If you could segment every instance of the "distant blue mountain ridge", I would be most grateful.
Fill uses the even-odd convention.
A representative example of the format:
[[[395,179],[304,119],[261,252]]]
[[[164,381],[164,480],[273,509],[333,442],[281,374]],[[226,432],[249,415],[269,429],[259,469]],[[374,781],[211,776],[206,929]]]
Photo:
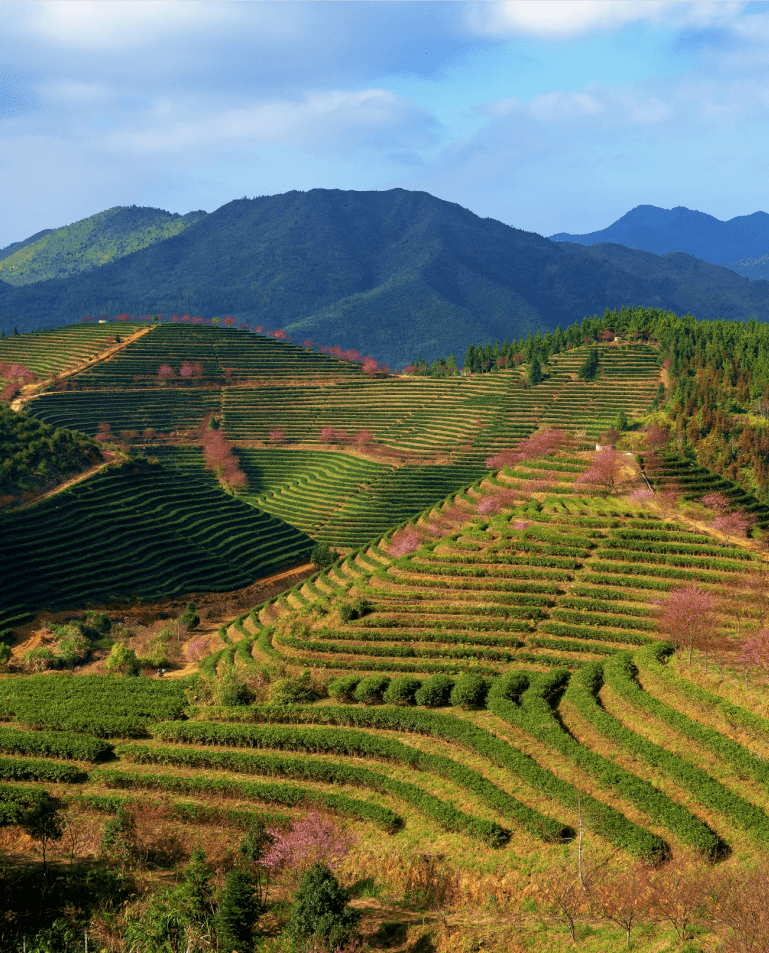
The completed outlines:
[[[769,279],[769,214],[761,211],[723,221],[707,214],[680,206],[669,210],[649,205],[641,205],[628,212],[605,229],[581,235],[565,233],[559,233],[549,236],[553,241],[574,243],[589,246],[601,243],[614,243],[633,249],[664,255],[674,252],[683,252],[710,263],[727,267],[745,277]]]

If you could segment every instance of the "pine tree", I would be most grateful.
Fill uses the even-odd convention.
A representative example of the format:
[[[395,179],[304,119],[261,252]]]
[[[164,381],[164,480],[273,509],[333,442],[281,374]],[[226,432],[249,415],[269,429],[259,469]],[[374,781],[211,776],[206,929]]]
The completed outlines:
[[[326,867],[320,864],[313,864],[302,877],[287,929],[295,950],[300,953],[312,948],[314,941],[319,941],[332,950],[349,942],[356,932],[361,914],[348,906],[349,895],[342,889],[333,873]]]
[[[220,896],[215,920],[220,949],[224,953],[250,949],[253,942],[254,927],[260,911],[252,876],[245,871],[236,869],[228,873],[225,886]]]
[[[539,359],[535,353],[531,358],[528,371],[528,379],[530,384],[533,385],[539,384],[542,380],[542,371]]]

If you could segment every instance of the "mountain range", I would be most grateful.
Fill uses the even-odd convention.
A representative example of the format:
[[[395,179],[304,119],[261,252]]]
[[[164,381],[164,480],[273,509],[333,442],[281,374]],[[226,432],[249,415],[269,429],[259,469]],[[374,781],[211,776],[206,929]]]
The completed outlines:
[[[558,233],[550,236],[553,241],[576,243],[587,246],[608,242],[660,255],[676,252],[684,252],[707,262],[728,267],[741,275],[751,278],[769,278],[769,213],[759,212],[723,221],[705,213],[680,207],[668,210],[649,205],[641,205],[631,210],[605,229],[585,234]]]
[[[428,361],[452,350],[460,359],[469,343],[517,337],[625,305],[657,307],[709,318],[769,320],[769,282],[749,282],[732,271],[678,251],[661,255],[616,244],[556,241],[485,218],[424,192],[401,190],[366,192],[315,189],[233,201],[211,213],[197,212],[175,217],[159,209],[114,209],[55,232],[41,233],[0,252],[0,328],[26,330],[76,322],[85,314],[189,314],[206,318],[225,315],[270,329],[283,328],[295,340],[356,349],[398,368],[422,355]],[[24,284],[13,275],[25,260]]]

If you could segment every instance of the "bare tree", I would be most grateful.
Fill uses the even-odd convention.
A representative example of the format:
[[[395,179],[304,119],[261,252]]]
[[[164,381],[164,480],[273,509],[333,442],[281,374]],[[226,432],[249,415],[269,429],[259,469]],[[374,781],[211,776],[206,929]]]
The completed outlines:
[[[649,879],[650,891],[650,909],[653,917],[660,922],[671,924],[680,944],[687,939],[691,926],[697,923],[707,923],[712,921],[712,900],[717,886],[712,868],[699,854],[687,853],[678,856],[666,864],[651,872]]]
[[[650,916],[651,904],[650,868],[641,861],[636,861],[633,865],[621,870],[614,869],[607,876],[595,879],[591,886],[590,895],[590,909],[601,919],[612,923],[625,931],[627,949],[630,947],[631,933],[634,926]]]

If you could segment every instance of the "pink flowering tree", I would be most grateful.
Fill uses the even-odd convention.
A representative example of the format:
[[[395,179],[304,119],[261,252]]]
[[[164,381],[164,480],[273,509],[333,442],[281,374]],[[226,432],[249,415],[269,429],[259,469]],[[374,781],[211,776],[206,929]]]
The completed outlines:
[[[625,465],[625,460],[622,454],[610,447],[605,447],[596,453],[589,468],[577,477],[574,485],[576,490],[584,490],[591,493],[608,494],[614,491],[621,477],[622,470]]]
[[[366,427],[353,434],[352,441],[357,447],[364,447],[371,443],[372,439],[372,434]]]
[[[194,369],[191,363],[187,361],[182,363],[180,368],[179,375],[182,378],[190,378],[194,376]]]
[[[248,484],[247,476],[242,470],[231,446],[220,429],[212,427],[208,428],[208,418],[203,421],[199,433],[202,445],[205,469],[212,471],[225,486],[233,490],[239,490],[247,488]]]
[[[742,664],[746,686],[751,673],[757,670],[765,673],[769,672],[769,631],[764,628],[750,639],[743,643],[738,660]]]
[[[535,460],[556,452],[561,449],[567,441],[567,436],[561,429],[548,429],[536,431],[536,432],[521,440],[513,450],[502,451],[486,459],[486,466],[490,469],[500,469],[506,466],[512,466],[519,462],[525,462]]]
[[[277,829],[267,829],[273,841],[262,862],[264,867],[273,874],[288,870],[298,876],[314,864],[320,864],[332,870],[336,869],[348,855],[357,842],[357,837],[353,831],[341,829],[331,820],[319,812],[313,812],[308,815],[306,819],[294,822],[287,834]]]
[[[396,558],[408,555],[416,551],[422,543],[417,529],[410,524],[393,534],[388,549],[388,555]]]
[[[497,496],[485,496],[477,503],[476,510],[480,515],[485,515],[497,513],[502,509],[502,502]]]
[[[686,650],[688,654],[688,663],[691,664],[694,649],[705,651],[707,655],[712,645],[718,622],[716,599],[712,593],[701,588],[695,584],[688,584],[671,591],[666,599],[659,603],[657,620],[660,633],[669,639],[678,650]]]
[[[275,443],[281,443],[285,441],[285,431],[282,429],[274,429],[269,432],[269,438],[270,442]]]
[[[362,369],[364,373],[371,375],[377,373],[380,369],[380,365],[378,361],[371,357],[364,357],[362,364]]]
[[[103,421],[98,424],[97,432],[94,438],[97,441],[102,443],[115,441],[115,437],[108,422]]]
[[[629,499],[635,506],[644,507],[648,505],[654,497],[653,491],[648,486],[643,486],[641,487],[637,487],[630,495]]]
[[[205,636],[199,636],[187,643],[185,650],[185,654],[188,661],[194,663],[198,663],[210,653],[209,639]]]
[[[730,538],[735,536],[743,538],[747,536],[749,530],[753,524],[754,520],[749,516],[743,512],[735,511],[723,513],[716,516],[713,521],[713,527],[724,535],[727,543],[729,542]]]
[[[729,511],[730,507],[730,502],[722,493],[716,492],[712,492],[700,498],[700,503],[720,515]]]

